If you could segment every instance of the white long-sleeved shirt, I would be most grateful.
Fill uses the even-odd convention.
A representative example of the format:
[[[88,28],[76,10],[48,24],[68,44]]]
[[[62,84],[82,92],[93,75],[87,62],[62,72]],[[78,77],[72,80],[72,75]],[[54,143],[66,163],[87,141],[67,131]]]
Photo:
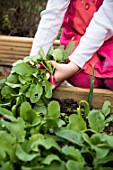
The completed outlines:
[[[76,64],[80,67],[82,67],[93,55],[101,46],[104,42],[106,40],[113,36],[113,15],[112,17],[113,9],[113,0],[104,0],[104,1],[98,12],[95,13],[94,16],[86,30],[85,34],[81,39],[79,44],[75,51],[69,56],[70,60]],[[35,36],[30,54],[32,56],[36,55],[39,51],[40,47],[42,47],[45,53],[46,54],[47,54],[55,39],[62,24],[65,13],[68,7],[71,0],[49,0],[46,8],[41,14],[41,20]]]
[[[70,0],[48,0],[48,2],[45,10],[41,12],[41,19],[36,33],[34,38],[32,48],[30,54],[30,56],[33,56],[39,53],[40,47],[42,47],[45,53],[46,54],[47,54],[50,48],[53,44],[54,40],[55,42],[56,36],[57,36],[62,24],[64,16],[70,2]]]

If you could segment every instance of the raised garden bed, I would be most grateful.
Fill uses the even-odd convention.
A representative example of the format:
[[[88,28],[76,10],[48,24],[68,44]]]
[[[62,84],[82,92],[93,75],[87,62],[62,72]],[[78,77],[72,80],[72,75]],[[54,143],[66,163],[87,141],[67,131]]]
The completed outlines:
[[[13,66],[10,74],[7,78],[0,81],[0,133],[0,169],[11,170],[51,170],[100,170],[112,170],[113,164],[113,113],[112,115],[113,96],[112,91],[104,89],[94,89],[93,98],[91,105],[87,102],[88,98],[89,90],[73,87],[64,87],[62,86],[52,90],[53,85],[48,79],[46,74],[49,69],[50,76],[53,75],[54,68],[49,65],[46,58],[43,58],[43,53],[31,59],[30,57],[24,57],[21,52],[23,60],[16,62]],[[5,52],[6,62],[8,67],[8,61],[12,55],[12,60],[10,60],[10,69],[12,61],[15,61],[19,59],[18,57],[13,59],[13,57],[21,51],[21,48],[17,49],[12,47],[5,50],[1,49],[1,57]],[[40,69],[38,65],[43,63],[44,69]],[[16,40],[15,45],[17,42],[18,38],[9,37]],[[28,52],[27,50],[26,56]],[[3,66],[3,59],[2,64]]]
[[[8,36],[0,36],[0,58],[1,74],[1,78],[8,75],[10,73],[10,69],[13,63],[20,59],[22,59],[26,56],[28,56],[32,45],[33,38],[18,37]],[[58,88],[54,90],[53,95],[54,98],[57,98],[62,100],[65,99],[73,99],[78,102],[83,99],[87,101],[88,99],[88,97],[89,89],[85,89],[74,87],[58,87]],[[113,93],[111,90],[105,89],[94,89],[93,99],[92,104],[94,108],[101,108],[105,100],[109,100],[113,106]],[[53,45],[56,49],[59,45],[59,40],[56,40]]]

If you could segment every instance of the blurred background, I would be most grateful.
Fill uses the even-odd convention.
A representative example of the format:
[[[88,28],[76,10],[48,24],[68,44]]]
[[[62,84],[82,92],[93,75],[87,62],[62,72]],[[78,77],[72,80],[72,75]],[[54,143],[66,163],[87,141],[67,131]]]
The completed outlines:
[[[34,37],[34,35],[36,31],[37,27],[39,23],[40,17],[40,12],[45,9],[47,1],[48,0],[8,0],[0,0],[0,35],[9,35],[13,36],[30,37]]]

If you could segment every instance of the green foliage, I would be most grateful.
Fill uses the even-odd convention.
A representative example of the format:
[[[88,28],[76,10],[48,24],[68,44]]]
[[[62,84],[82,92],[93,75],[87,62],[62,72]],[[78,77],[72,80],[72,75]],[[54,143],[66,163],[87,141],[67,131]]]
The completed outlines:
[[[90,110],[90,106],[88,102],[81,100],[77,109],[70,115],[66,115],[65,113],[61,113],[59,102],[52,100],[52,85],[46,75],[48,72],[53,75],[54,69],[46,59],[42,49],[41,50],[40,55],[32,57],[28,57],[13,64],[12,70],[10,74],[7,78],[0,81],[0,170],[63,170],[92,170],[90,169],[99,170],[113,170],[111,163],[113,163],[113,136],[110,134],[105,134],[105,129],[113,119],[111,112],[112,107],[110,101],[105,101],[102,109],[96,110],[97,109]],[[73,47],[72,43],[65,52],[64,47],[59,47],[60,53],[62,50],[63,58],[59,58],[59,62],[66,62],[66,57],[70,52],[70,46]],[[54,58],[53,48],[46,58],[51,56]],[[42,64],[43,68],[38,68],[38,64]],[[59,51],[58,53],[55,59],[59,56]]]

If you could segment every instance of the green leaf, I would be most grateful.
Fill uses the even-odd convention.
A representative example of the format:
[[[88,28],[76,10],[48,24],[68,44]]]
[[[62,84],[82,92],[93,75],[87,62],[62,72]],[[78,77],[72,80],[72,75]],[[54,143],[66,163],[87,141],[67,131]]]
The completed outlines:
[[[102,163],[101,159],[102,160],[108,155],[109,151],[109,149],[107,148],[101,147],[103,148],[95,147],[94,147],[96,151],[96,155],[93,161],[96,168],[100,163],[98,162],[101,161],[101,163]]]
[[[20,63],[16,65],[13,66],[12,71],[14,73],[16,73],[22,76],[30,76],[36,72],[37,72],[37,69],[32,67],[29,63],[25,63],[23,62],[21,63]]]
[[[20,97],[19,95],[16,99],[16,106],[17,106],[24,102],[24,96],[22,94]]]
[[[105,123],[106,125],[107,123],[109,127],[109,123],[112,122],[113,122],[113,114],[110,114],[108,118],[106,118]]]
[[[64,59],[66,59],[71,53],[75,46],[75,42],[70,42],[67,46],[65,51],[64,52]]]
[[[6,162],[6,160],[3,164],[2,162],[2,168],[1,166],[0,170],[14,170],[14,168],[11,162]]]
[[[34,85],[36,84],[32,84],[28,91],[27,93],[26,91],[26,97],[28,97],[30,99],[31,103],[35,103],[40,99],[43,92],[43,88],[42,87],[40,84]]]
[[[44,105],[41,106],[35,105],[33,109],[35,111],[39,113],[41,113],[46,114],[47,112],[47,107]]]
[[[62,130],[58,132],[57,131],[56,135],[62,138],[66,139],[66,140],[78,145],[79,146],[83,146],[83,141],[82,134],[71,130]]]
[[[18,118],[17,121],[12,122],[8,122],[4,120],[2,120],[2,124],[9,130],[11,134],[15,136],[15,137],[18,141],[19,142],[24,142],[25,138],[25,135],[26,133],[24,129],[25,125],[24,122],[22,118]]]
[[[25,94],[26,91],[27,93],[27,91],[29,87],[29,86],[25,84],[26,85],[21,86],[20,91],[19,89],[19,94]]]
[[[18,78],[21,84],[25,84],[26,82],[24,78],[20,75],[19,74]]]
[[[113,153],[110,152],[110,153],[101,159],[101,158],[97,160],[95,158],[94,161],[94,166],[97,167],[97,170],[99,169],[99,170],[101,169],[99,167],[100,164],[102,166],[103,165],[104,167],[104,163],[105,164],[109,164],[107,165],[109,166],[104,169],[105,168],[103,167],[103,169],[100,170],[104,170],[110,170],[109,167],[110,169],[109,165],[110,167],[110,162],[112,162],[113,160]],[[113,170],[113,168],[111,169],[112,170]]]
[[[62,161],[62,162],[58,162],[58,161],[55,162],[54,160],[52,163],[49,165],[48,166],[47,165],[44,167],[44,169],[42,169],[42,170],[67,170],[66,166],[65,166],[65,162]],[[41,169],[40,169],[41,170]]]
[[[62,62],[63,60],[63,53],[62,49],[61,49],[58,48],[54,50],[52,54],[54,60],[58,62]]]
[[[88,116],[88,119],[90,127],[95,131],[98,132],[102,132],[104,130],[105,126],[105,118],[101,111],[97,110],[94,110],[90,111],[90,112]]]
[[[39,53],[40,53],[40,57],[41,56],[43,60],[46,60],[46,57],[43,49],[41,47]]]
[[[73,160],[69,160],[66,164],[67,170],[84,170],[83,166],[80,164],[81,163]]]
[[[38,162],[36,166],[29,167],[31,166],[23,166],[22,165],[21,170],[45,170],[44,166],[42,165],[38,165]]]
[[[7,78],[7,82],[10,83],[15,84],[19,84],[18,75],[16,74],[10,74]]]
[[[59,118],[60,116],[60,106],[58,102],[56,101],[51,101],[48,105],[48,115],[53,118]]]
[[[16,155],[20,160],[25,162],[30,161],[31,161],[39,155],[40,154],[30,154],[32,153],[29,154],[22,149],[24,148],[20,147],[22,146],[18,144],[16,150]]]
[[[50,148],[54,148],[59,151],[61,150],[59,146],[56,141],[52,138],[42,139],[40,138],[36,141],[34,141],[34,145],[33,143],[32,147],[35,146],[33,147],[37,146],[41,146],[39,145],[43,146],[46,150],[52,149]]]
[[[52,53],[54,50],[54,46],[53,46],[51,47],[50,48],[48,54],[52,54]]]
[[[23,86],[20,84],[15,84],[7,82],[5,83],[12,88],[15,88]]]
[[[57,155],[51,154],[49,155],[47,155],[47,157],[43,159],[42,163],[48,165],[50,165],[52,161],[59,161],[60,163],[60,159]]]
[[[20,118],[21,116],[24,120],[29,122],[32,123],[37,116],[36,117],[36,112],[34,110],[33,111],[29,102],[23,102],[20,107]]]
[[[11,100],[9,101],[6,100],[4,103],[0,103],[0,107],[4,107],[12,105],[11,104]]]
[[[15,161],[15,153],[16,141],[15,137],[14,137],[10,134],[5,131],[0,131],[0,161],[3,160],[4,160],[4,162],[7,155],[5,154],[8,154],[10,158],[10,159],[12,162]]]
[[[7,109],[0,107],[0,115],[5,116],[9,115],[7,116],[13,116],[13,113]]]
[[[45,82],[44,80],[42,84],[45,88],[45,97],[48,98],[48,99],[52,97],[52,86],[50,82],[45,80]]]
[[[0,80],[0,88],[1,90],[4,86],[6,81],[6,78],[4,78]]]
[[[69,124],[67,125],[67,129],[73,130],[74,131],[79,132],[83,131],[87,129],[86,123],[83,118],[75,114],[71,114],[73,115],[69,116]]]
[[[104,103],[103,108],[102,106],[102,111],[105,116],[107,116],[110,112],[110,108],[111,104],[109,100],[108,102],[107,99]]]
[[[1,94],[3,98],[7,99],[12,97],[12,94],[16,94],[16,90],[15,92],[11,87],[7,86],[4,86],[1,91]]]
[[[65,146],[62,148],[62,152],[66,155],[69,156],[70,159],[73,159],[81,164],[81,166],[84,166],[85,162],[83,157],[81,153],[80,154],[80,150],[75,148],[76,147],[70,146]]]

